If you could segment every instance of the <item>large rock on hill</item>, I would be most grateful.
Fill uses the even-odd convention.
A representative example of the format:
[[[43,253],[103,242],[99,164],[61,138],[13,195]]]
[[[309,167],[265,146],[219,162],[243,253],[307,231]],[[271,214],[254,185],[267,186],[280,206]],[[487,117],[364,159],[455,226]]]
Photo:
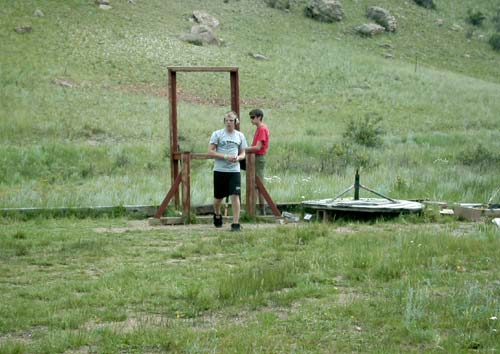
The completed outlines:
[[[191,44],[197,45],[201,46],[205,44],[211,44],[220,45],[220,40],[216,36],[211,27],[204,25],[193,25],[189,33],[186,33],[180,36],[180,39]]]
[[[368,24],[363,24],[356,27],[355,26],[355,31],[359,33],[360,35],[364,36],[368,36],[370,37],[385,32],[385,28],[375,23],[366,23]]]
[[[396,31],[397,26],[397,22],[394,16],[391,15],[386,9],[376,6],[370,6],[367,11],[367,17],[371,19],[376,23],[384,27],[386,31],[391,32]]]
[[[216,29],[218,28],[220,23],[218,19],[211,15],[205,12],[195,10],[197,11],[193,11],[193,13],[192,17],[194,21],[201,25],[204,25],[209,27],[212,29]]]
[[[180,39],[191,44],[198,45],[211,44],[220,45],[220,41],[216,35],[216,30],[220,24],[219,20],[213,16],[205,12],[201,11],[193,11],[193,14],[189,20],[198,23],[191,27],[190,32],[181,35]]]
[[[309,4],[306,6],[305,11],[306,16],[310,17],[317,20],[324,22],[329,22],[340,21],[344,18],[344,13],[342,5],[339,0],[310,0]]]

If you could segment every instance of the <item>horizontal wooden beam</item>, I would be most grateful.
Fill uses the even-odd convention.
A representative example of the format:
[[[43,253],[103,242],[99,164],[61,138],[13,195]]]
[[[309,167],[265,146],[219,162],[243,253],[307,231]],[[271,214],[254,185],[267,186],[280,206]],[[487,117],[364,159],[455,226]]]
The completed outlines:
[[[238,72],[238,67],[206,67],[202,66],[198,67],[185,67],[180,66],[176,67],[168,67],[168,70],[172,72]]]
[[[207,153],[191,153],[190,155],[190,159],[212,159],[214,158]],[[181,160],[182,158],[182,152],[176,152],[173,154],[173,158],[176,160]]]

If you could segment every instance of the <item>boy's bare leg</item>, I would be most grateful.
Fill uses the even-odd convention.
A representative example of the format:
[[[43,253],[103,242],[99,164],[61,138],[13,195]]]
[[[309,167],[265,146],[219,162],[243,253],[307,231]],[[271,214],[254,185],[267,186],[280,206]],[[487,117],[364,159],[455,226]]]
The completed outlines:
[[[221,210],[222,200],[224,199],[214,199],[214,213],[217,215],[221,215]]]
[[[239,224],[240,210],[240,196],[238,195],[231,195],[232,208],[233,214],[233,223],[235,224]]]

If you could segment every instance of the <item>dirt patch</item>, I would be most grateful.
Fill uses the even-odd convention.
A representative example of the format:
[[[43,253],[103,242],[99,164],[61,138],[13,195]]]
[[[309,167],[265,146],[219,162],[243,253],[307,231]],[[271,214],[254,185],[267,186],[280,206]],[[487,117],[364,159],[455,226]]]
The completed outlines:
[[[8,342],[14,342],[28,345],[33,339],[33,336],[35,332],[45,332],[49,329],[46,327],[36,327],[29,330],[11,333],[4,335],[0,336],[0,346],[5,344]]]
[[[181,88],[177,88],[177,100],[194,104],[226,107],[231,105],[230,97],[218,97],[198,96],[190,92],[185,91]],[[157,97],[161,97],[168,98],[168,91],[167,87],[160,87],[149,84],[128,84],[130,85],[111,86],[105,87],[110,90],[116,89],[120,91],[139,94],[151,95]],[[275,102],[272,102],[265,98],[243,99],[240,97],[240,105],[261,107],[263,106],[276,108],[280,105]]]
[[[157,226],[153,226],[149,225],[147,221],[139,220],[133,220],[128,222],[128,225],[124,227],[104,227],[94,228],[93,231],[100,233],[124,233],[132,231],[146,231],[157,230],[158,228]]]
[[[64,354],[88,354],[92,352],[93,352],[91,348],[86,346],[85,347],[81,347],[76,349],[71,349],[64,352]]]
[[[352,234],[358,232],[352,228],[343,226],[335,229],[336,233],[345,234]]]
[[[83,327],[88,331],[92,331],[98,329],[109,329],[121,332],[122,333],[127,333],[135,331],[140,328],[147,327],[166,327],[170,326],[171,319],[160,315],[146,315],[139,317],[131,317],[124,321],[116,322],[98,322],[94,320],[87,322]]]

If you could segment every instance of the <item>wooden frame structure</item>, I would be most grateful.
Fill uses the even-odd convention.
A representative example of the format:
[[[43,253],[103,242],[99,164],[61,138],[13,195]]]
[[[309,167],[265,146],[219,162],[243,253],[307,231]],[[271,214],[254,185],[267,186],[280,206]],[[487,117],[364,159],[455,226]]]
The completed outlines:
[[[178,210],[180,202],[179,189],[182,189],[182,217],[186,223],[189,219],[191,203],[190,198],[190,159],[206,159],[210,158],[207,153],[195,153],[179,151],[178,139],[177,116],[177,72],[229,72],[230,78],[231,110],[235,112],[240,118],[239,91],[239,75],[237,67],[168,67],[168,74],[169,119],[170,137],[170,157],[171,187],[155,214],[155,218],[160,218],[163,214],[171,200],[174,199],[175,206]],[[268,193],[259,177],[255,175],[255,154],[249,153],[246,159],[246,211],[251,217],[255,216],[255,189],[257,188],[273,211],[273,215],[277,216],[281,215],[277,207]],[[238,122],[235,128],[239,130],[240,126]]]

